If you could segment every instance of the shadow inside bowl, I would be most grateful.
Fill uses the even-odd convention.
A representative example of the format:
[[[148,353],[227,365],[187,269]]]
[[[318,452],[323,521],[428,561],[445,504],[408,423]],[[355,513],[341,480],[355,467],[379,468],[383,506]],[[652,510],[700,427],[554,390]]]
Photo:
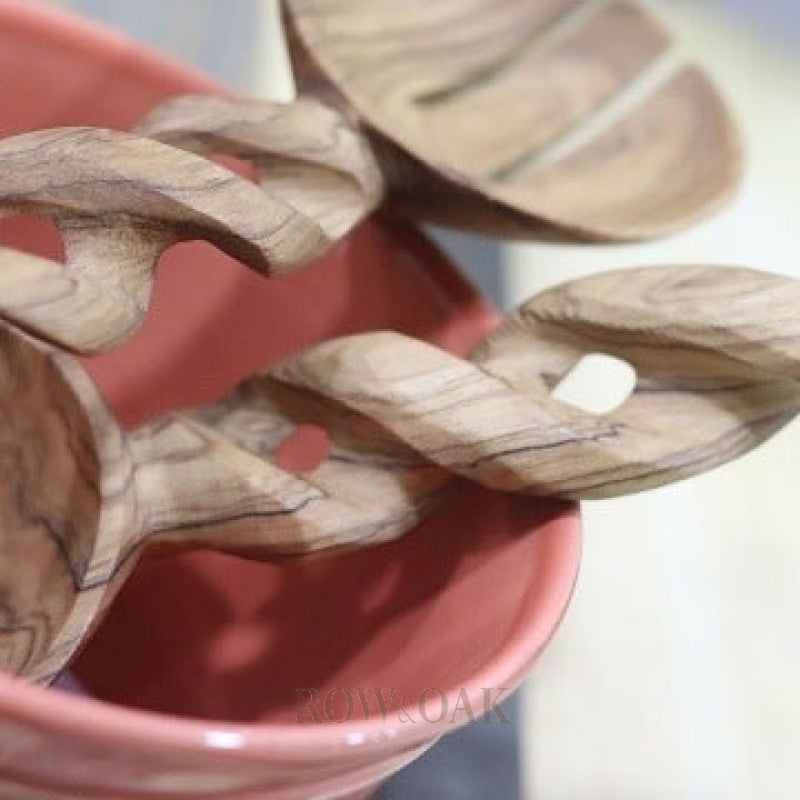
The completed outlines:
[[[329,703],[330,717],[339,718],[359,691],[383,690],[395,705],[412,702],[426,691],[456,693],[520,635],[536,636],[532,626],[556,623],[546,606],[549,575],[573,570],[575,524],[562,524],[575,511],[571,505],[501,495],[456,482],[448,501],[414,533],[393,544],[334,557],[273,564],[206,552],[144,558],[77,663],[76,674],[92,695],[115,703],[178,715],[240,721],[294,722],[306,690]],[[322,260],[282,277],[264,281],[208,246],[192,244],[174,248],[157,279],[151,311],[144,328],[118,351],[84,362],[120,418],[127,423],[142,421],[168,408],[206,402],[227,390],[248,373],[325,337],[385,327],[433,341],[455,352],[465,354],[492,324],[493,314],[430,242],[404,224],[375,219],[363,225]],[[531,595],[542,591],[542,607]]]
[[[459,484],[441,508],[413,533],[398,542],[332,557],[281,563],[261,563],[209,552],[147,558],[141,562],[76,664],[75,675],[93,696],[124,705],[172,714],[244,722],[293,722],[315,718],[310,702],[324,722],[362,716],[359,689],[368,696],[379,690],[394,708],[416,703],[424,693],[456,694],[519,635],[536,635],[522,623],[539,593],[546,599],[549,574],[559,565],[563,537],[573,535],[562,519],[575,512],[570,504],[508,497]]]

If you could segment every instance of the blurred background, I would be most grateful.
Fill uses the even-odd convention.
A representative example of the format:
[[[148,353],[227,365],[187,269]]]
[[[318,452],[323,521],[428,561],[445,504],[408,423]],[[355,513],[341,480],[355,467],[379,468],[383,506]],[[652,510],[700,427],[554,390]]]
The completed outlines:
[[[795,492],[800,429],[797,423],[750,456],[697,480],[634,497],[585,505],[586,546],[582,573],[571,609],[558,636],[509,710],[517,726],[494,725],[453,737],[386,787],[385,798],[591,800],[790,800],[800,795],[800,638],[796,635],[800,603],[800,527],[790,500]],[[499,305],[508,308],[547,285],[602,269],[652,263],[738,263],[800,276],[800,4],[794,0],[662,0],[651,7],[676,34],[679,46],[712,74],[743,128],[748,158],[746,179],[736,201],[717,217],[685,233],[647,245],[594,247],[512,244],[438,231],[434,233]],[[272,0],[36,0],[55,4],[97,20],[249,93],[278,99],[291,97],[291,84]],[[599,394],[616,392],[612,373],[575,374],[569,398],[579,404]]]

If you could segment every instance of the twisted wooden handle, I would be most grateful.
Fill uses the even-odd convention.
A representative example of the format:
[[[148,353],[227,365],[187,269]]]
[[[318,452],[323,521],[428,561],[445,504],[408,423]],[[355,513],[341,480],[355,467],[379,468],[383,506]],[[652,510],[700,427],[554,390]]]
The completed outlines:
[[[310,395],[320,396],[376,423],[431,462],[495,489],[587,499],[635,492],[697,474],[751,449],[793,418],[800,408],[800,322],[800,285],[797,281],[748,269],[716,267],[665,267],[619,271],[574,281],[538,295],[510,315],[467,362],[425,343],[391,332],[360,335],[326,342],[272,369],[271,378]],[[614,412],[596,417],[553,398],[550,391],[584,354],[597,351],[623,357],[637,370],[637,384],[631,396]]]
[[[717,267],[665,267],[620,271],[575,281],[538,295],[512,313],[466,361],[426,343],[392,332],[367,333],[328,341],[279,364],[215,404],[192,415],[195,447],[177,459],[172,447],[152,449],[143,473],[153,476],[141,493],[151,511],[149,532],[191,542],[203,527],[216,545],[288,553],[392,539],[414,526],[455,473],[494,489],[583,499],[609,497],[648,489],[700,473],[750,450],[792,419],[800,409],[800,325],[794,321],[800,302],[800,283],[749,269]],[[597,351],[617,355],[636,367],[637,384],[630,398],[609,414],[595,416],[552,398],[551,390],[584,353]],[[332,452],[313,473],[289,474],[271,461],[291,425],[314,423],[329,431]],[[213,485],[237,487],[199,501],[203,494],[180,477],[197,473],[199,459],[216,464],[203,470]],[[157,499],[168,476],[162,465],[168,462],[173,489],[183,500],[178,504]],[[213,512],[219,496],[240,497],[225,520]],[[221,443],[247,454],[232,471],[233,458],[219,459]]]
[[[797,281],[744,268],[706,267],[663,267],[612,272],[568,283],[534,297],[512,314],[465,360],[421,341],[385,330],[326,341],[251,379],[217,403],[189,414],[170,415],[136,432],[131,440],[142,526],[130,534],[129,552],[150,538],[272,554],[298,553],[396,538],[416,524],[455,473],[495,489],[582,499],[609,497],[643,490],[697,474],[752,449],[800,411],[800,331],[795,319],[800,297]],[[635,367],[638,381],[632,395],[612,413],[596,416],[554,399],[550,391],[584,354],[597,351],[619,356]],[[329,455],[308,475],[281,469],[274,457],[293,426],[309,423],[325,428],[333,444]]]
[[[0,313],[21,327],[79,353],[97,353],[117,345],[138,329],[148,305],[156,263],[163,250],[179,241],[203,238],[262,274],[279,273],[319,255],[376,206],[382,193],[381,177],[367,148],[338,114],[307,98],[286,106],[211,97],[189,97],[173,101],[144,122],[146,131],[179,147],[144,136],[92,128],[64,128],[27,133],[0,141],[0,216],[28,212],[52,218],[63,236],[66,258],[65,266],[40,257],[0,249]],[[231,154],[253,162],[259,175],[259,186],[228,169],[190,151]]]
[[[423,342],[384,330],[322,343],[245,382],[222,401],[190,413],[169,415],[127,436],[116,425],[78,363],[65,354],[0,326],[0,403],[8,419],[0,429],[2,548],[26,555],[0,563],[5,602],[4,666],[36,680],[47,681],[65,664],[126,577],[143,543],[218,548],[269,557],[375,543],[400,536],[418,522],[457,473],[502,490],[594,498],[641,490],[699,473],[754,447],[800,411],[799,283],[745,268],[667,267],[616,272],[576,281],[540,294],[511,315],[465,360]],[[586,350],[612,353],[628,360],[639,373],[634,394],[612,413],[596,417],[554,400],[549,391]],[[284,468],[274,458],[282,442],[295,425],[311,422],[327,430],[333,446],[320,465],[306,474]]]
[[[269,103],[259,100],[235,99],[206,95],[187,95],[162,103],[136,127],[140,134],[200,154],[225,154],[247,161],[255,168],[258,184],[266,191],[279,197],[317,222],[331,241],[340,239],[369,212],[379,205],[384,193],[383,177],[366,139],[347,123],[341,114],[311,97],[302,96],[289,103]]]
[[[188,414],[172,414],[136,431],[131,438],[138,502],[142,515],[142,528],[130,531],[121,561],[146,542],[194,547],[202,545],[240,553],[250,553],[259,558],[292,555],[391,541],[415,527],[440,497],[441,491],[450,481],[450,473],[429,462],[370,420],[345,412],[320,398],[301,393],[263,376],[247,382],[217,404]],[[296,426],[310,423],[321,426],[330,438],[331,450],[310,473],[283,468],[275,457]]]
[[[426,345],[389,332],[331,341],[283,364],[201,414],[146,430],[136,440],[143,508],[149,509],[144,534],[182,538],[181,526],[227,528],[219,542],[293,552],[394,536],[412,526],[453,471],[497,489],[588,498],[639,490],[698,472],[748,449],[786,421],[795,412],[795,383],[772,371],[756,380],[742,373],[741,348],[733,345],[743,328],[729,314],[721,320],[717,291],[732,292],[734,307],[751,308],[746,298],[777,289],[791,296],[795,284],[748,270],[675,269],[597,277],[543,294],[518,311],[466,362]],[[173,101],[144,120],[141,131],[164,140],[97,129],[62,129],[25,134],[0,142],[0,212],[31,211],[53,217],[66,241],[65,267],[32,255],[0,250],[0,313],[22,327],[73,351],[92,352],[117,344],[137,327],[147,306],[157,256],[175,240],[204,237],[260,272],[284,269],[321,251],[378,202],[382,189],[378,171],[361,137],[335,112],[306,97],[287,107],[193,96]],[[599,349],[626,357],[639,371],[635,395],[613,414],[597,418],[553,400],[548,391],[584,350]],[[334,456],[312,476],[292,476],[271,464],[256,468],[245,452],[271,457],[279,442],[265,431],[285,430],[299,421],[324,421],[334,437]],[[229,508],[240,507],[256,484],[254,512],[219,516],[213,495],[201,492],[200,463],[219,485],[231,486]],[[261,188],[197,153],[236,155],[255,164]],[[760,342],[761,318],[775,306],[765,302],[747,322],[745,333]]]

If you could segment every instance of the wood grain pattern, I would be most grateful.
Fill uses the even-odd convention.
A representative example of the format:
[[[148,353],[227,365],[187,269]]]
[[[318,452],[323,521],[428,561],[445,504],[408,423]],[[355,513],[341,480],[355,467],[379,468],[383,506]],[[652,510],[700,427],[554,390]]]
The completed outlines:
[[[320,254],[379,204],[386,189],[396,210],[476,229],[555,238],[642,238],[691,222],[716,205],[733,185],[739,156],[732,124],[716,93],[701,73],[688,67],[572,153],[546,165],[535,155],[612,101],[665,51],[667,36],[640,8],[628,2],[473,0],[434,4],[403,0],[380,14],[362,0],[294,0],[285,6],[300,81],[339,105],[339,112],[307,96],[285,105],[202,96],[178,98],[151,112],[137,135],[92,128],[68,128],[22,134],[0,142],[0,216],[28,212],[52,217],[63,236],[66,265],[0,251],[0,311],[18,325],[42,337],[50,327],[55,340],[80,353],[103,352],[135,332],[147,309],[156,265],[165,248],[185,239],[203,238],[263,274],[281,272]],[[201,155],[222,153],[252,163],[259,186]],[[370,141],[345,120],[357,116]]]
[[[282,0],[296,80],[301,90],[329,101],[356,120],[372,144],[385,174],[390,203],[397,212],[485,232],[568,240],[632,240],[669,233],[715,210],[729,195],[738,180],[742,159],[735,127],[716,90],[702,73],[692,66],[669,67],[669,38],[643,8],[626,0],[551,0],[547,1],[485,0],[431,3],[403,0],[379,8],[369,0]]]
[[[52,218],[62,234],[66,255],[65,266],[33,256],[2,256],[4,268],[0,273],[1,313],[40,336],[50,335],[71,349],[86,353],[103,351],[123,341],[138,328],[148,305],[157,258],[171,244],[188,239],[204,239],[262,274],[280,273],[323,252],[332,243],[317,221],[227,169],[197,155],[137,135],[93,128],[62,128],[22,134],[0,141],[0,215],[31,212]]]
[[[6,421],[0,434],[0,583],[3,597],[0,657],[3,667],[42,682],[52,679],[80,645],[131,569],[142,546],[213,547],[262,558],[304,555],[388,541],[415,527],[457,474],[497,490],[580,498],[613,497],[686,478],[738,456],[765,440],[800,411],[800,325],[797,321],[800,285],[791,279],[738,267],[664,267],[621,271],[585,278],[539,294],[514,312],[465,360],[424,342],[388,330],[325,341],[244,382],[237,390],[206,408],[163,417],[130,434],[123,434],[85,373],[69,355],[7,326],[0,328],[0,402]],[[638,380],[633,394],[616,410],[596,417],[552,398],[551,389],[586,352],[617,354],[635,367]],[[325,428],[333,446],[319,465],[304,474],[282,467],[276,453],[294,427],[309,423]]]
[[[730,121],[713,87],[698,69],[686,66],[627,115],[578,149],[555,163],[530,169],[523,164],[506,176],[498,195],[512,204],[525,203],[525,198],[533,197],[554,221],[584,231],[589,238],[595,230],[625,230],[624,238],[637,239],[648,238],[656,232],[673,229],[678,219],[683,226],[694,223],[719,206],[727,193],[722,187],[731,186],[731,164],[727,157],[716,153],[722,142],[730,139]],[[670,136],[660,135],[666,128],[672,132]]]
[[[516,59],[447,92],[424,96],[416,101],[426,130],[432,138],[431,144],[460,171],[490,179],[508,174],[534,152],[598,109],[666,50],[669,43],[664,31],[638,10],[626,3],[614,3],[591,17],[582,25],[535,47],[525,46]],[[486,124],[503,108],[514,109],[492,124]],[[610,41],[624,42],[624,46],[608,47]],[[519,5],[537,6],[537,2]]]
[[[403,0],[378,14],[361,0],[297,0],[286,4],[299,75],[330,107],[307,97],[285,106],[208,97],[179,98],[150,114],[136,135],[92,128],[67,128],[23,134],[0,142],[0,215],[31,213],[52,217],[64,239],[65,263],[0,248],[0,315],[13,324],[0,326],[0,555],[0,666],[46,683],[68,662],[113,598],[144,546],[212,547],[265,557],[286,557],[386,541],[414,527],[457,474],[497,489],[578,497],[612,496],[686,477],[748,450],[791,418],[799,407],[795,380],[779,370],[796,357],[773,343],[778,334],[761,323],[763,315],[789,309],[794,284],[749,270],[669,269],[582,281],[542,295],[520,309],[467,361],[397,333],[380,332],[326,342],[255,377],[210,407],[167,417],[124,435],[78,363],[60,349],[100,353],[134,333],[148,307],[157,259],[179,240],[203,238],[262,274],[281,273],[321,253],[377,205],[387,189],[396,208],[482,230],[513,230],[546,237],[633,238],[663,232],[705,213],[729,189],[739,164],[734,134],[720,100],[700,72],[684,70],[571,154],[543,167],[538,154],[618,98],[664,52],[667,37],[636,5],[626,2],[467,0],[459,4]],[[554,400],[548,391],[584,350],[601,348],[630,360],[640,374],[635,395],[611,415],[595,418]],[[320,465],[306,474],[281,467],[276,454],[289,431],[308,421],[325,427],[333,446]],[[205,157],[217,153],[251,162],[258,184]],[[719,320],[720,294],[738,313]]]
[[[97,613],[106,580],[113,569],[120,528],[136,523],[124,501],[131,494],[122,488],[130,483],[130,462],[118,428],[107,425],[107,416],[90,380],[69,356],[32,340],[4,325],[0,327],[0,406],[3,418],[0,434],[0,598],[0,662],[5,669],[34,678],[64,664],[63,658],[75,650],[77,630],[83,635]]]
[[[384,191],[382,175],[365,138],[350,126],[341,114],[310,97],[301,97],[290,103],[269,103],[257,100],[223,98],[209,95],[187,95],[160,104],[136,127],[139,133],[180,148],[206,155],[221,154],[233,156],[251,163],[255,169],[257,183],[271,196],[276,197],[317,222],[331,242],[339,240],[358,222],[379,205]]]
[[[339,106],[339,111],[307,96],[286,105],[203,96],[177,98],[152,111],[136,135],[92,128],[68,128],[22,134],[0,142],[0,216],[28,212],[52,217],[63,236],[66,265],[0,251],[0,312],[23,328],[44,337],[47,329],[64,346],[83,353],[100,353],[126,340],[139,326],[148,306],[155,267],[163,251],[180,240],[203,238],[262,274],[281,272],[319,255],[380,203],[386,190],[395,210],[475,229],[553,238],[643,238],[695,220],[719,203],[735,181],[739,156],[732,124],[716,93],[700,72],[689,67],[642,99],[629,113],[550,165],[536,155],[615,100],[666,50],[668,38],[646,13],[629,2],[471,0],[436,4],[405,0],[378,14],[362,0],[293,0],[285,8],[300,83]],[[205,157],[219,153],[251,163],[259,186]],[[346,120],[356,116],[368,138]]]
[[[564,284],[525,303],[479,346],[469,363],[426,344],[395,333],[367,334],[326,342],[272,370],[273,377],[309,392],[316,392],[374,420],[427,459],[449,470],[494,489],[586,499],[610,497],[644,490],[695,475],[742,454],[773,434],[800,411],[798,328],[791,311],[800,301],[797,281],[743,268],[705,267],[665,267],[613,272]],[[632,395],[616,410],[601,416],[591,415],[552,397],[551,391],[585,353],[602,352],[622,358],[635,368],[638,380]]]
[[[245,385],[220,404],[188,414],[170,414],[124,435],[79,363],[60,350],[0,324],[0,404],[5,418],[0,434],[0,621],[0,666],[44,684],[52,680],[76,652],[133,567],[142,545],[209,547],[266,557],[280,557],[390,540],[415,526],[449,480],[447,473],[425,462],[374,423],[345,416],[322,400],[301,395],[266,378]],[[273,462],[277,449],[295,426],[311,419],[324,424],[334,442],[333,454],[311,475],[294,474]]]

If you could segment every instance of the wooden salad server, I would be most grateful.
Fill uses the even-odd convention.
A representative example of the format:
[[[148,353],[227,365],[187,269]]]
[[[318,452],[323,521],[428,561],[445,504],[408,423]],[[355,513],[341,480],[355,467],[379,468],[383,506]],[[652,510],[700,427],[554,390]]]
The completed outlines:
[[[204,95],[173,98],[153,111],[134,133],[88,128],[62,128],[21,134],[0,141],[0,214],[33,213],[52,217],[64,240],[65,264],[14,255],[15,268],[0,270],[0,302],[4,316],[40,336],[52,325],[61,344],[82,352],[102,352],[125,340],[137,329],[147,309],[158,259],[169,246],[186,239],[205,239],[261,274],[278,274],[322,253],[383,201],[386,179],[392,196],[407,190],[392,176],[397,157],[381,146],[378,166],[368,141],[335,110],[307,96],[285,105]],[[582,165],[579,183],[556,181],[550,187],[573,187],[584,204],[607,198],[597,214],[614,216],[613,226],[582,233],[613,238],[662,232],[680,222],[687,223],[731,187],[737,159],[732,130],[714,93],[697,72],[691,78],[708,95],[702,113],[692,104],[693,92],[683,98],[692,114],[699,113],[709,134],[690,140],[707,144],[709,153],[677,135],[685,115],[670,115],[671,125],[659,126],[646,114],[642,120],[647,136],[637,138],[620,122],[620,143],[609,143]],[[452,206],[464,212],[460,223],[490,230],[501,217],[503,231],[525,218],[522,228],[529,234],[559,235],[553,218],[524,212],[489,196],[487,187],[448,167],[441,170],[416,170],[407,199],[422,216],[435,216]],[[215,154],[234,157],[245,163],[258,185],[224,165],[203,157]],[[582,235],[578,228],[593,219],[590,214],[562,229],[563,235]],[[662,212],[666,215],[663,230],[653,223]],[[548,192],[534,192],[543,202]],[[618,169],[630,178],[619,180]]]
[[[412,529],[457,475],[498,490],[579,498],[609,497],[650,488],[696,474],[752,449],[800,411],[800,282],[744,268],[666,267],[614,272],[578,280],[539,294],[505,319],[466,361],[425,342],[386,330],[329,340],[279,363],[206,408],[166,415],[128,434],[121,430],[88,377],[73,357],[4,323],[0,328],[0,528],[2,615],[0,656],[3,668],[39,682],[49,682],[68,662],[120,588],[143,546],[210,547],[263,558],[296,556],[388,541]],[[600,350],[627,360],[638,372],[635,390],[616,410],[598,417],[554,399],[550,391],[583,354]],[[309,423],[322,427],[330,437],[331,449],[318,466],[302,474],[283,467],[275,454],[294,427]]]
[[[253,161],[262,187],[319,218],[327,236],[335,239],[384,200],[400,213],[481,232],[549,239],[630,240],[670,233],[713,211],[733,192],[742,165],[736,129],[715,89],[697,67],[682,65],[667,34],[650,14],[634,3],[590,0],[398,0],[389,4],[363,0],[285,0],[283,8],[300,96],[294,103],[278,104],[204,96],[179,97],[155,109],[137,129],[143,135],[200,153],[224,153]]]
[[[281,0],[298,91],[316,96],[339,109],[368,138],[383,172],[391,207],[409,215],[485,232],[565,240],[630,240],[665,234],[689,224],[718,207],[733,192],[741,167],[737,132],[716,90],[698,68],[682,62],[681,54],[652,13],[630,0],[397,0]]]
[[[414,215],[481,230],[554,238],[629,239],[669,232],[715,207],[734,187],[740,159],[734,128],[716,92],[698,70],[688,67],[654,85],[651,73],[661,75],[669,38],[641,8],[628,2],[465,0],[436,3],[401,0],[386,7],[357,0],[286,2],[286,16],[300,84],[339,108],[304,95],[288,105],[204,95],[174,98],[153,111],[133,134],[92,128],[64,128],[23,134],[0,141],[0,215],[37,212],[54,219],[65,245],[65,267],[33,258],[0,275],[0,299],[5,315],[41,336],[44,321],[59,320],[59,341],[83,352],[102,352],[135,332],[148,305],[155,267],[162,252],[177,241],[203,238],[263,274],[282,273],[322,253],[384,200]],[[560,152],[563,137],[598,127],[583,145],[549,163],[542,152]],[[243,161],[258,185],[203,155],[229,155]]]
[[[325,171],[305,170],[318,192],[302,194],[301,185],[278,181],[266,188],[205,157],[132,133],[86,127],[58,128],[26,133],[0,140],[0,215],[33,214],[51,218],[61,234],[64,247],[64,264],[19,252],[0,254],[0,314],[39,336],[51,337],[70,349],[84,353],[101,353],[123,342],[139,328],[148,307],[158,260],[164,251],[179,241],[203,239],[262,275],[281,274],[321,254],[363,215],[360,204],[355,214],[347,206],[347,188],[362,181],[369,186],[371,161],[353,156],[362,141],[344,129],[320,128],[320,120],[332,122],[333,113],[314,103],[293,105],[290,114],[301,115],[308,125],[296,130],[290,145],[297,150],[314,148],[328,134]],[[281,125],[269,127],[270,105],[257,105],[261,137],[281,136]],[[285,174],[281,159],[273,159],[272,172]],[[248,101],[238,101],[240,117],[246,117]]]

